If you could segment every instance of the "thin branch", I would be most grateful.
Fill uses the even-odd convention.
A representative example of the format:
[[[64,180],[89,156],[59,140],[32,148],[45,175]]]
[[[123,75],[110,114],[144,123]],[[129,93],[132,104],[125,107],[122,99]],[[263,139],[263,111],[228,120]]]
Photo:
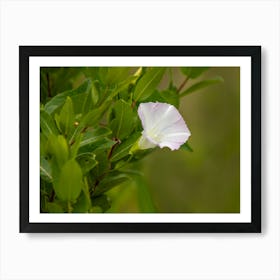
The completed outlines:
[[[115,148],[115,147],[121,143],[121,140],[120,140],[116,138],[114,138],[114,142],[115,140],[116,142],[111,148],[108,155],[108,159],[110,159]]]
[[[53,202],[54,201],[55,193],[53,189],[51,192],[51,194],[49,198],[49,202]]]
[[[189,79],[189,77],[186,77],[185,79],[179,87],[178,90],[178,92],[179,94],[184,87],[188,81]]]
[[[51,96],[51,91],[50,80],[49,73],[46,73],[47,83],[48,92],[48,96],[49,98],[53,96]]]

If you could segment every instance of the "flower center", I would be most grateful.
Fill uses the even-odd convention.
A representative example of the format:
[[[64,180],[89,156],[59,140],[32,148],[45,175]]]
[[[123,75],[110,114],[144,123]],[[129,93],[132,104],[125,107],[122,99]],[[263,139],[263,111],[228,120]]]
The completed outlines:
[[[153,130],[147,131],[146,136],[147,134],[148,138],[151,138],[154,142],[159,143],[161,141],[162,135],[157,132],[156,129],[151,129]]]

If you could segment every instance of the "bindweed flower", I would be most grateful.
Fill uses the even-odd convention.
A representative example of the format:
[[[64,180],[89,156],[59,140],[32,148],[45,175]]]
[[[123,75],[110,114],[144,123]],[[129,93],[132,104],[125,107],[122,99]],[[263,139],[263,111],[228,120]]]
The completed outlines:
[[[172,105],[165,103],[155,102],[150,102],[146,103],[140,103],[138,110],[138,114],[141,120],[143,128],[142,135],[138,143],[138,149],[146,149],[153,148],[157,146],[161,148],[166,147],[170,148],[172,150],[176,150],[180,148],[180,146],[186,142],[191,134],[184,120],[176,108]]]

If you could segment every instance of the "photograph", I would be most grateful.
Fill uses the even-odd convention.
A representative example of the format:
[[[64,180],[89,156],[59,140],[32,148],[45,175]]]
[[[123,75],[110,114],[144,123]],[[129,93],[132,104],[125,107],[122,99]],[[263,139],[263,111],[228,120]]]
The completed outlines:
[[[240,71],[239,67],[140,67],[40,67],[40,212],[45,213],[240,213],[240,208],[240,138]]]

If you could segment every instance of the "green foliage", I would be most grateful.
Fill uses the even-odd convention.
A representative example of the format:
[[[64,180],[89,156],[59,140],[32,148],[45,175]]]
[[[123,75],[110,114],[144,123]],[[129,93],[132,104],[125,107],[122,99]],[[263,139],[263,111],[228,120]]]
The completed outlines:
[[[75,113],[81,113],[85,99],[86,99],[89,92],[91,91],[92,87],[92,83],[90,79],[88,79],[84,81],[84,83],[77,88],[72,90],[66,91],[57,95],[48,102],[45,105],[45,111],[49,114],[54,114],[65,102],[67,98],[67,97],[71,97],[72,101],[73,99],[74,109]]]
[[[141,212],[144,213],[153,213],[157,212],[156,209],[156,208],[153,202],[152,197],[149,191],[149,189],[145,180],[142,176],[134,176],[135,180],[137,184],[138,200],[139,207]]]
[[[59,204],[55,202],[47,202],[46,204],[46,208],[47,212],[52,213],[64,213],[64,211],[63,207]]]
[[[178,91],[176,87],[171,87],[167,89],[162,91],[155,90],[151,96],[145,101],[147,102],[159,102],[168,103],[178,108],[180,103],[180,96]]]
[[[82,189],[83,181],[82,182],[83,176],[82,171],[80,165],[73,159],[69,159],[61,168],[60,173],[58,177],[54,182],[54,189],[58,198],[62,200],[62,201],[73,202],[77,199]]]
[[[92,207],[94,207],[90,210],[93,212],[97,210],[96,208],[100,208],[101,212],[106,212],[109,208],[110,210],[111,205],[110,201],[106,195],[99,195],[101,196],[94,197],[92,200]]]
[[[84,213],[88,212],[91,208],[91,202],[87,197],[87,196],[84,191],[82,191],[76,202],[73,206],[73,208],[72,212],[77,213]]]
[[[190,143],[186,142],[182,145],[181,144],[180,150],[185,150],[186,151],[193,152],[193,150],[189,144]]]
[[[96,82],[94,83],[93,81],[91,90],[89,91],[88,92],[84,100],[83,109],[82,107],[82,112],[85,113],[89,112],[91,109],[95,108],[95,107],[98,102],[100,94],[98,88],[98,83]]]
[[[82,141],[80,143],[79,147],[78,154],[85,153],[95,152],[95,153],[99,150],[105,150],[111,148],[116,142],[107,137],[111,136],[111,131],[109,128],[103,127],[96,127],[98,128],[85,132],[83,135]]]
[[[40,158],[40,175],[43,180],[49,183],[52,183],[53,179],[51,173],[51,168],[49,163],[42,155]]]
[[[47,137],[48,137],[51,135],[58,135],[58,130],[55,123],[54,119],[46,112],[44,110],[40,110],[40,128],[42,133]]]
[[[106,85],[114,85],[119,83],[125,80],[127,77],[129,73],[129,67],[100,67],[99,70],[98,75],[101,82]]]
[[[69,138],[69,143],[72,145],[80,135],[88,129],[88,127],[92,127],[93,128],[97,126],[99,124],[98,123],[109,106],[109,102],[104,102],[99,108],[91,110],[89,112],[82,116],[80,122],[77,121],[74,125],[78,125],[77,126],[73,131],[73,132]]]
[[[111,157],[111,161],[114,162],[119,160],[130,155],[130,151],[132,147],[136,142],[140,136],[140,133],[136,133],[132,135],[130,135],[132,136],[116,147],[113,152]]]
[[[97,156],[93,153],[81,153],[83,154],[79,154],[76,159],[80,166],[82,170],[84,175],[87,173],[97,165],[98,163],[95,158]]]
[[[130,135],[134,128],[134,120],[136,120],[136,117],[132,109],[131,105],[122,99],[119,99],[114,105],[112,109],[114,117],[112,121],[110,123],[110,127],[113,133],[113,136],[118,139],[124,139],[128,136]]]
[[[200,76],[201,74],[209,69],[209,67],[182,67],[181,69],[182,73],[191,79],[194,79]]]
[[[151,68],[146,71],[146,72],[141,78],[137,84],[133,95],[135,101],[143,101],[147,99],[154,91],[157,87],[161,80],[165,71],[165,68]]]
[[[138,201],[141,212],[155,212],[156,210],[151,196],[144,180],[137,174],[137,170],[130,170],[132,165],[151,153],[156,149],[138,150],[138,141],[143,130],[137,112],[138,102],[162,102],[172,104],[178,108],[180,104],[180,97],[221,81],[221,78],[196,81],[209,67],[188,67],[180,68],[183,74],[194,80],[194,84],[180,93],[181,85],[173,85],[172,76],[169,86],[164,89],[160,89],[166,73],[172,73],[172,68],[160,67],[141,67],[137,68],[129,67],[73,67],[69,68],[57,67],[51,68],[43,67],[40,73],[41,80],[40,89],[40,162],[41,196],[41,212],[60,213],[66,212],[77,213],[103,213],[110,209],[111,203],[108,191],[133,179],[138,187]],[[181,146],[181,150],[192,151],[189,145],[186,143]],[[186,77],[182,75],[184,86]]]
[[[40,74],[40,99],[41,103],[45,103],[49,95],[49,78],[48,73],[41,69]]]
[[[56,136],[56,135],[53,134],[49,136],[49,137],[47,145],[47,152],[50,157],[51,160],[53,165],[55,165],[60,168],[61,167],[63,166],[68,159],[69,157],[69,150],[68,145],[65,138],[61,135]]]
[[[223,82],[223,78],[219,76],[214,78],[201,81],[196,83],[181,93],[180,97],[182,97],[187,95],[198,90],[200,90],[211,85],[217,84]]]
[[[70,97],[68,96],[61,110],[59,115],[56,114],[55,117],[56,122],[59,129],[61,133],[65,135],[67,137],[74,127],[74,122],[75,118],[72,101]]]
[[[106,192],[112,188],[119,185],[124,182],[130,179],[130,177],[126,174],[118,171],[114,171],[110,173],[98,184],[98,188],[97,186],[96,189],[94,193],[94,196],[98,196]]]

